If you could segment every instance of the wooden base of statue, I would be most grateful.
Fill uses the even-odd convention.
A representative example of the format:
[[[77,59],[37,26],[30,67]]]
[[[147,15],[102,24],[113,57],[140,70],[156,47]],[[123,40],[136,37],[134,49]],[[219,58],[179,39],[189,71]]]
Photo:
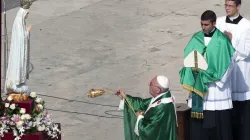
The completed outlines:
[[[38,132],[36,133],[31,134],[27,134],[23,136],[22,136],[20,140],[61,140],[61,135],[58,136],[58,139],[53,139],[47,136],[48,135],[42,132]],[[13,133],[4,133],[4,137],[1,137],[1,140],[14,140],[14,138]],[[56,123],[58,124],[58,127],[61,131],[60,123]]]
[[[189,133],[190,127],[189,128],[190,123],[190,113],[191,109],[186,105],[188,104],[181,103],[177,103],[176,106],[177,113],[178,127],[178,140],[191,140],[189,139],[190,135],[189,137],[190,131]]]

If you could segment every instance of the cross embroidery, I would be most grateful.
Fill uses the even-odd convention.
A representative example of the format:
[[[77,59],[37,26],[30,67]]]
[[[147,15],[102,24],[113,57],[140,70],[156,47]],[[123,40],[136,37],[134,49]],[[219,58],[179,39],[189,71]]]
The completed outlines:
[[[160,104],[161,102],[161,100],[157,101],[157,104]]]

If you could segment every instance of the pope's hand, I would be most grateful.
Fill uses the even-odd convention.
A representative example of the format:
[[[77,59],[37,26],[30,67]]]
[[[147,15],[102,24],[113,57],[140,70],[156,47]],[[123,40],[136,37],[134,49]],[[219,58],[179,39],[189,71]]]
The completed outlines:
[[[125,98],[126,94],[125,96],[125,92],[120,89],[118,90],[117,90],[115,94],[121,98],[121,99]]]
[[[27,31],[30,31],[32,27],[31,25],[28,25],[26,28]]]

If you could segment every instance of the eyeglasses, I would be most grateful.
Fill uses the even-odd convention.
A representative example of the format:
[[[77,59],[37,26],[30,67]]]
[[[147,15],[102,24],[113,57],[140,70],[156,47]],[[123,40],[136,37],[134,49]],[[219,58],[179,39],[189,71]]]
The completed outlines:
[[[225,8],[226,7],[232,8],[237,6],[236,5],[232,5],[224,4]]]

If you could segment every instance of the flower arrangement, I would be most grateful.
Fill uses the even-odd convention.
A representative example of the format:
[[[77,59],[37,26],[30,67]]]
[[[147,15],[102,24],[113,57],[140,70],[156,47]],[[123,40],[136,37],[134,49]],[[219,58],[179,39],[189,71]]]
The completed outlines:
[[[25,108],[19,108],[13,101],[12,97],[10,96],[7,98],[8,102],[2,104],[5,108],[1,117],[0,118],[0,138],[4,136],[4,133],[11,132],[13,132],[15,139],[13,140],[20,140],[23,135],[33,133],[40,132],[44,132],[50,137],[54,139],[58,139],[58,136],[61,132],[58,127],[58,125],[53,122],[51,118],[51,116],[45,108],[45,101],[42,99],[37,97],[36,93],[32,92],[30,95],[30,98],[35,101],[35,106],[31,113],[27,114]]]

